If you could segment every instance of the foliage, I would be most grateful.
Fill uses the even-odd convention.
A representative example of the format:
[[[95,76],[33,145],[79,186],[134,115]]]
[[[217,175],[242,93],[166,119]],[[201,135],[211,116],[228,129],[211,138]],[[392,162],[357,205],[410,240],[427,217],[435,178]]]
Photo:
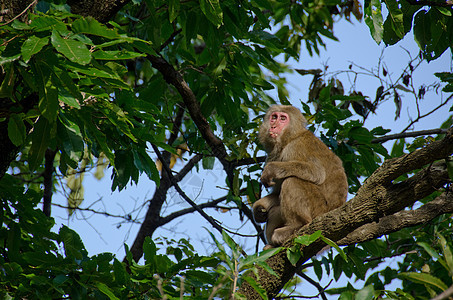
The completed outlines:
[[[139,248],[143,250],[144,262],[137,263],[126,245],[127,258],[122,262],[110,253],[89,256],[78,234],[68,227],[54,228],[54,220],[44,215],[37,205],[46,196],[42,188],[58,189],[57,184],[45,183],[45,177],[65,176],[72,191],[68,206],[71,212],[81,204],[83,172],[90,168],[104,168],[104,158],[112,169],[112,190],[122,190],[145,175],[158,185],[173,184],[156,165],[157,158],[149,144],[159,147],[174,161],[185,153],[191,158],[201,156],[201,163],[193,163],[197,168],[212,169],[216,158],[234,170],[226,168],[227,209],[240,209],[240,218],[247,214],[247,200],[253,202],[259,195],[258,166],[254,162],[261,148],[256,145],[259,115],[272,103],[289,104],[286,76],[290,71],[288,60],[299,60],[304,50],[310,55],[319,54],[326,38],[336,40],[333,29],[336,20],[353,16],[361,20],[361,4],[357,1],[329,0],[290,1],[276,0],[244,1],[166,1],[134,0],[129,2],[105,24],[93,16],[83,16],[71,13],[71,1],[39,1],[34,10],[28,12],[27,20],[13,19],[1,24],[0,67],[0,125],[14,147],[8,154],[0,147],[2,160],[19,154],[17,159],[9,162],[9,173],[0,179],[1,218],[0,241],[0,296],[18,298],[124,299],[129,298],[206,299],[212,297],[240,297],[236,288],[244,282],[250,283],[264,299],[267,293],[259,284],[258,267],[273,272],[264,261],[282,249],[275,249],[245,256],[242,248],[223,230],[221,242],[212,235],[216,250],[209,256],[201,256],[187,240],[155,240],[147,237]],[[319,261],[313,258],[313,269],[319,279],[326,275],[364,281],[363,288],[357,289],[350,284],[340,289],[328,289],[328,293],[341,295],[341,299],[369,299],[384,295],[390,298],[431,297],[451,286],[453,273],[451,218],[442,215],[424,227],[407,228],[379,239],[333,251]],[[418,103],[426,93],[436,91],[434,86],[413,87],[409,82],[414,68],[411,62],[398,80],[390,79],[385,70],[380,71],[376,95],[364,95],[357,86],[346,93],[338,76],[297,70],[300,74],[314,76],[307,102],[297,103],[311,122],[309,126],[343,161],[352,194],[359,189],[362,181],[376,170],[384,159],[396,157],[430,143],[434,137],[420,138],[413,141],[399,140],[390,152],[377,141],[391,130],[383,127],[368,129],[364,122],[385,100],[395,101],[397,119],[402,107],[401,95],[412,95]],[[372,1],[364,3],[365,20],[375,41],[393,46],[412,30],[425,60],[435,60],[451,46],[453,39],[451,7],[414,5],[411,1]],[[447,105],[453,90],[452,72],[436,73],[447,99],[442,105]],[[220,157],[207,138],[208,127],[219,138],[228,156]],[[307,245],[320,239],[335,248],[335,244],[318,233],[294,240],[297,245]],[[191,89],[201,117],[194,118],[181,87]],[[294,265],[301,254],[297,247],[286,250]],[[380,264],[399,256],[398,264],[379,269]],[[401,280],[401,288],[392,291],[385,288],[396,279]],[[440,127],[449,128],[452,121],[448,120]],[[49,152],[56,154],[51,160],[46,156]],[[238,163],[232,167],[224,161]]]
[[[395,44],[401,40],[413,29],[414,37],[423,54],[424,58],[429,61],[433,60],[441,56],[451,45],[453,38],[452,30],[453,26],[452,10],[451,6],[443,5],[443,1],[435,1],[429,6],[424,6],[425,2],[392,0],[388,1],[369,0],[365,2],[365,21],[369,28],[372,36],[378,44],[382,41],[387,45],[391,45]],[[387,11],[387,16],[384,21],[383,14],[383,6]]]
[[[115,299],[154,299],[165,296],[169,299],[180,299],[180,294],[189,299],[206,299],[211,296],[226,298],[231,294],[233,285],[245,279],[251,281],[255,280],[245,274],[255,271],[257,265],[266,267],[265,259],[276,253],[280,249],[272,249],[245,258],[241,258],[241,250],[227,234],[223,234],[224,241],[232,252],[231,257],[221,243],[215,240],[219,250],[210,256],[199,256],[191,244],[185,238],[178,241],[164,239],[156,243],[148,237],[144,244],[144,264],[137,264],[126,246],[126,261],[120,262],[113,254],[105,253],[89,256],[78,234],[66,226],[61,227],[57,233],[50,230],[54,224],[53,219],[47,217],[35,207],[42,197],[40,193],[30,190],[22,194],[20,185],[8,174],[1,182],[2,188],[14,186],[15,188],[2,197],[2,227],[1,232],[2,254],[0,260],[0,297],[53,299],[68,295],[71,299],[104,298]]]

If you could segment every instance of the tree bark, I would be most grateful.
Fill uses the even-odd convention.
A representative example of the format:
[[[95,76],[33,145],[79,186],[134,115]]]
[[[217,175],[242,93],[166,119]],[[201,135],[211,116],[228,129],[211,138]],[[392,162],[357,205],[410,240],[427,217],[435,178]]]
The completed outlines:
[[[342,245],[346,245],[373,239],[406,227],[428,222],[440,214],[453,212],[452,198],[452,192],[448,191],[429,203],[416,210],[407,212],[402,210],[436,191],[451,182],[444,159],[453,153],[453,130],[451,127],[443,139],[432,143],[424,148],[391,160],[387,161],[366,180],[354,198],[341,207],[315,219],[301,229],[292,237],[314,233],[320,229],[324,236]],[[290,263],[286,256],[286,251],[282,251],[267,260],[270,267],[276,272],[277,276],[272,275],[263,269],[259,269],[259,283],[267,292],[269,298],[274,298],[288,281],[292,278],[297,269],[325,246],[320,240],[308,246],[301,248],[303,256],[295,266]],[[238,291],[248,299],[261,299],[254,289],[245,281]],[[393,183],[399,176],[420,168],[424,168],[410,178],[401,182]],[[283,245],[284,249],[293,246],[292,238]]]
[[[102,23],[106,23],[115,16],[118,11],[128,3],[131,1],[129,0],[93,0],[67,0],[67,4],[71,7],[71,13],[78,14],[84,16],[90,16]]]

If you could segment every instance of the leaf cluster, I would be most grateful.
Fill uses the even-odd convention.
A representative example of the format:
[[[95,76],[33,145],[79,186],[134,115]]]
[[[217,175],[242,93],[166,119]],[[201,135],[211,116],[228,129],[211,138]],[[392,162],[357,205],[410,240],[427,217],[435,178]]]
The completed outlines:
[[[402,39],[413,29],[414,37],[425,59],[429,61],[436,59],[446,51],[451,46],[453,39],[452,29],[453,31],[452,6],[442,1],[436,1],[428,2],[422,1],[388,0],[384,1],[376,0],[365,1],[364,9],[365,15],[364,19],[370,30],[371,35],[378,44],[382,41],[387,45],[394,45]],[[387,14],[384,21],[384,6]]]

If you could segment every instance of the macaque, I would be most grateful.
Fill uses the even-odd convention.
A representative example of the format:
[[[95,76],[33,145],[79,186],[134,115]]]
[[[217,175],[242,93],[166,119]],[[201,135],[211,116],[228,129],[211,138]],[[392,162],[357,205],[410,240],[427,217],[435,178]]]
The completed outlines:
[[[307,122],[299,110],[292,106],[273,105],[269,108],[265,116],[259,132],[259,140],[268,155],[265,167],[261,176],[261,181],[265,187],[273,187],[272,193],[256,201],[253,205],[254,219],[260,223],[266,222],[265,233],[268,245],[264,248],[269,248],[281,245],[300,228],[309,223],[318,216],[343,205],[346,200],[348,188],[347,178],[342,165],[342,161],[320,140],[309,130],[305,128]]]

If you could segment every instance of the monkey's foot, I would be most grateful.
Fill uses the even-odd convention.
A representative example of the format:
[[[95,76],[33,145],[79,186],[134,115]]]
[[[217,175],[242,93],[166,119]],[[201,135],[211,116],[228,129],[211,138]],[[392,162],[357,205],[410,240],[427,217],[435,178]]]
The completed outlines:
[[[287,226],[279,228],[275,230],[272,236],[272,244],[279,245],[281,245],[293,235],[301,226],[299,225],[294,225],[292,226]]]
[[[276,247],[270,244],[268,244],[264,246],[263,249],[264,250],[266,250],[271,249]]]

